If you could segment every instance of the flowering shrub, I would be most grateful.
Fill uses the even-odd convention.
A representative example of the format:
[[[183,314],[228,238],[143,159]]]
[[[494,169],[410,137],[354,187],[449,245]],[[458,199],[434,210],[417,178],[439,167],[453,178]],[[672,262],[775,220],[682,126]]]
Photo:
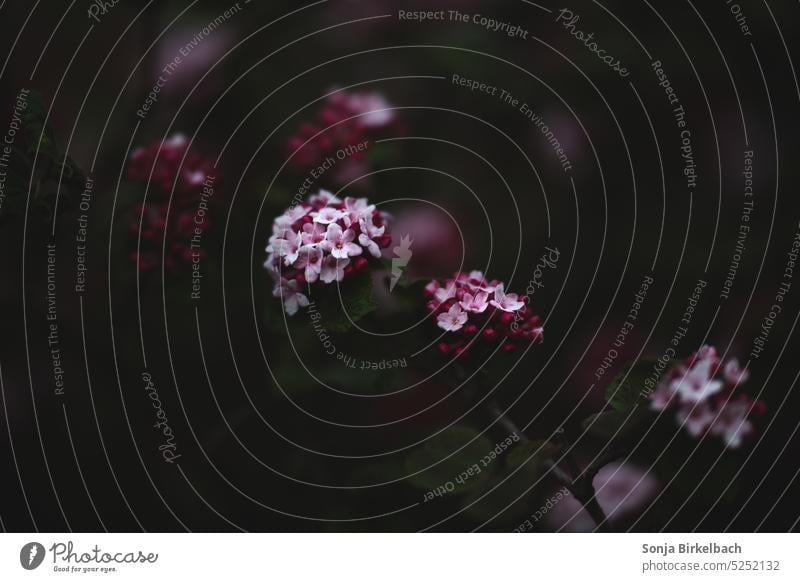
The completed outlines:
[[[294,166],[301,169],[307,169],[318,165],[328,158],[338,159],[337,175],[339,182],[358,176],[366,167],[366,149],[350,147],[383,134],[389,134],[398,132],[398,119],[389,102],[380,93],[350,92],[341,90],[333,93],[327,97],[317,115],[315,122],[304,123],[288,141],[288,145]],[[340,150],[346,151],[346,158],[343,160],[335,154]]]
[[[674,410],[676,419],[692,437],[698,438],[707,434],[721,438],[728,448],[737,448],[754,433],[754,427],[750,419],[751,414],[763,414],[765,407],[762,401],[754,401],[745,395],[732,396],[732,392],[749,378],[749,373],[741,368],[737,359],[730,359],[722,366],[715,347],[705,346],[684,362],[677,365],[668,372],[650,396],[649,401],[650,408],[657,411]]]
[[[364,198],[357,199],[349,197],[341,200],[324,189],[306,201],[288,209],[274,221],[272,232],[266,251],[267,257],[264,265],[275,281],[273,295],[282,299],[286,313],[293,316],[300,307],[308,306],[308,298],[303,292],[303,286],[314,284],[327,285],[340,282],[369,264],[367,257],[380,258],[382,249],[390,245],[391,237],[386,224],[386,216],[382,214]]]
[[[134,149],[131,154],[127,172],[128,179],[134,182],[147,182],[152,170],[152,182],[156,187],[148,194],[155,200],[162,200],[168,197],[175,183],[175,198],[173,204],[192,199],[201,192],[207,176],[213,173],[212,161],[199,153],[189,153],[181,166],[181,161],[189,146],[187,137],[179,133],[164,141],[163,146],[159,140],[147,146]]]
[[[506,293],[504,284],[498,280],[488,281],[480,271],[473,271],[469,273],[459,272],[442,284],[435,279],[425,286],[425,293],[428,298],[427,309],[435,315],[438,326],[450,335],[438,344],[438,349],[445,354],[453,352],[460,355],[477,343],[491,344],[503,341],[501,351],[510,352],[527,343],[541,342],[543,335],[539,316],[535,315],[527,304],[527,297],[520,298],[516,293]]]
[[[188,154],[181,165],[182,160],[188,149],[188,140],[183,134],[176,134],[162,143],[158,140],[146,147],[139,147],[132,151],[127,170],[127,177],[131,182],[147,183],[152,170],[152,179],[148,193],[148,201],[138,206],[128,225],[130,240],[139,240],[139,250],[133,250],[129,256],[141,272],[151,271],[159,265],[164,243],[164,265],[167,270],[174,271],[182,264],[190,264],[194,258],[202,258],[207,254],[198,246],[192,249],[191,240],[199,228],[201,235],[209,226],[208,211],[196,216],[198,205],[207,204],[213,182],[213,166],[210,159],[198,153]],[[168,199],[174,184],[175,190],[171,203],[171,222],[167,222]]]

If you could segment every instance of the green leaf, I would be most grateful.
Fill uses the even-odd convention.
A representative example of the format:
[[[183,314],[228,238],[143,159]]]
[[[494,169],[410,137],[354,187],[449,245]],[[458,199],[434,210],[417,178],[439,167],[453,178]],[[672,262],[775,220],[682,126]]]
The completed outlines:
[[[312,300],[316,303],[326,329],[335,332],[344,332],[352,328],[354,323],[358,321],[377,308],[372,296],[373,286],[371,272],[366,268],[347,278],[339,285],[333,284],[322,287],[318,286],[314,287]]]
[[[38,157],[40,161],[46,160],[49,164],[59,158],[59,151],[52,130],[49,125],[44,122],[47,111],[43,96],[37,90],[32,90],[27,97],[27,106],[22,115],[23,130],[29,154],[33,155],[38,150]]]
[[[510,470],[518,467],[523,466],[522,472],[534,479],[538,477],[541,472],[543,462],[554,455],[557,451],[559,447],[549,442],[542,440],[527,442],[522,442],[509,452],[506,458],[506,463]]]
[[[85,185],[85,174],[74,161],[59,149],[54,132],[50,124],[45,122],[46,107],[42,94],[32,89],[25,99],[26,107],[21,113],[22,128],[12,149],[6,185],[7,200],[0,221],[4,220],[7,215],[19,215],[24,208],[30,191],[30,205],[33,211],[46,221],[51,220],[56,209],[56,189],[60,183],[57,212],[60,216],[73,207],[75,198],[82,192]],[[35,156],[36,168],[32,167]]]
[[[499,474],[491,475],[465,497],[462,503],[464,517],[480,523],[489,522],[488,529],[512,527],[530,513],[530,502],[535,492],[532,486],[542,474],[544,461],[554,455],[560,447],[543,439],[531,442],[521,442],[507,453],[504,463],[499,465]]]
[[[627,412],[646,400],[649,394],[645,387],[645,380],[651,376],[656,360],[646,359],[626,366],[621,373],[614,378],[606,389],[605,397],[608,403],[616,410],[622,412]]]
[[[412,485],[427,492],[443,488],[446,493],[455,495],[467,492],[481,485],[491,474],[493,463],[485,466],[481,462],[493,449],[494,445],[487,438],[471,428],[462,426],[453,426],[440,433],[412,452],[406,459],[406,472],[411,475],[408,480]],[[435,466],[425,469],[437,462]]]

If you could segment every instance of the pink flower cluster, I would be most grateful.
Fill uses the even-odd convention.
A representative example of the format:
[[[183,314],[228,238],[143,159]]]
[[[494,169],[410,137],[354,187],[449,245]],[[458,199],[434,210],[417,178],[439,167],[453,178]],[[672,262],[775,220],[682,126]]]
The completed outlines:
[[[386,217],[364,198],[357,199],[348,197],[343,200],[324,190],[320,190],[318,194],[312,196],[305,202],[289,208],[280,216],[275,219],[267,248],[267,258],[264,265],[276,281],[273,295],[282,299],[285,311],[290,315],[294,315],[300,307],[308,306],[308,298],[301,291],[303,285],[317,283],[330,284],[341,281],[352,273],[360,270],[368,264],[367,255],[380,259],[382,249],[390,245],[391,237],[386,224]]]
[[[140,248],[130,252],[130,260],[136,264],[140,272],[149,272],[159,266],[162,255],[162,244],[165,244],[163,259],[166,270],[174,271],[180,264],[189,264],[195,254],[201,258],[206,254],[200,249],[193,251],[190,246],[190,240],[196,227],[206,230],[209,225],[208,212],[203,215],[202,224],[195,224],[195,210],[208,176],[214,174],[211,159],[196,153],[188,154],[181,165],[182,160],[189,146],[188,140],[183,134],[175,134],[163,143],[156,141],[148,146],[134,149],[131,154],[127,170],[128,180],[138,183],[147,183],[152,173],[147,202],[138,206],[135,214],[130,220],[128,228],[131,241],[140,240]],[[174,184],[175,189],[171,204],[171,222],[167,225],[167,211],[169,196]]]
[[[212,161],[201,154],[195,153],[188,154],[182,165],[181,162],[189,146],[188,138],[179,132],[163,142],[163,146],[159,140],[147,146],[134,149],[131,154],[127,172],[128,179],[135,182],[147,182],[152,172],[152,182],[157,188],[152,189],[147,196],[159,200],[168,197],[175,183],[175,197],[179,203],[188,198],[194,198],[201,190],[207,176],[213,173]]]
[[[166,204],[147,203],[139,205],[136,213],[128,225],[129,236],[132,242],[139,238],[140,226],[139,222],[141,218],[140,250],[131,250],[130,259],[143,274],[158,268],[162,254],[162,243],[165,244],[163,257],[165,269],[172,272],[178,269],[180,265],[190,265],[196,252],[200,260],[207,255],[201,248],[193,250],[189,244],[195,229],[194,212],[185,208],[173,208],[170,225],[167,225]]]
[[[520,298],[517,294],[506,292],[504,283],[496,280],[488,281],[480,271],[473,271],[469,273],[459,272],[442,284],[434,279],[425,288],[425,293],[428,298],[427,309],[433,313],[440,328],[455,335],[455,339],[440,342],[437,348],[444,354],[453,353],[460,355],[479,342],[492,344],[504,340],[501,349],[506,352],[512,352],[525,343],[542,342],[543,332],[539,317],[527,306],[527,297]]]
[[[288,148],[293,155],[292,162],[296,167],[307,168],[318,164],[329,157],[336,157],[337,150],[358,144],[375,137],[380,132],[385,132],[398,128],[397,114],[391,109],[391,105],[380,93],[350,92],[342,90],[333,93],[327,97],[317,115],[315,123],[304,123],[296,134],[289,139]],[[365,151],[353,151],[349,150],[345,165],[351,168],[339,169],[349,174],[354,173],[352,166],[360,167],[364,165]]]
[[[728,448],[737,448],[754,433],[754,427],[750,419],[751,415],[761,415],[765,410],[764,402],[751,400],[745,394],[734,398],[731,392],[749,379],[749,372],[741,368],[737,359],[730,359],[722,366],[716,348],[704,345],[700,350],[682,363],[674,367],[666,374],[650,397],[650,408],[659,411],[676,409],[676,419],[695,439],[707,434],[721,438]]]

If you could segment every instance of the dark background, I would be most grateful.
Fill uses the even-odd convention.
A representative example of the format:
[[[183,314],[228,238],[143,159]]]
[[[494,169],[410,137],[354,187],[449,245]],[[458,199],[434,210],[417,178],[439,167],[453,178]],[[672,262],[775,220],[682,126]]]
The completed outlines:
[[[486,518],[460,512],[458,498],[412,507],[423,495],[406,480],[407,454],[432,434],[456,420],[485,430],[489,423],[467,391],[455,392],[452,368],[434,375],[437,357],[429,349],[403,370],[382,373],[352,372],[325,356],[301,313],[286,330],[261,262],[272,219],[288,205],[304,174],[284,167],[287,141],[330,88],[354,85],[384,93],[403,120],[405,139],[374,146],[373,167],[386,170],[346,189],[377,203],[407,196],[431,201],[450,211],[466,236],[465,261],[522,293],[545,246],[558,246],[562,258],[533,305],[546,319],[544,344],[498,365],[495,398],[515,421],[532,438],[545,438],[561,425],[579,431],[582,418],[602,408],[605,383],[594,379],[646,273],[655,278],[637,325],[606,378],[616,375],[629,359],[662,354],[699,278],[709,283],[678,354],[683,357],[707,342],[745,363],[776,293],[798,224],[797,114],[800,97],[790,59],[797,61],[797,5],[742,1],[752,37],[743,36],[724,2],[607,1],[571,3],[581,25],[627,65],[632,75],[622,80],[554,22],[554,15],[520,0],[497,2],[325,1],[301,10],[299,2],[252,2],[209,36],[170,81],[138,129],[136,114],[164,64],[206,24],[230,6],[228,2],[119,2],[90,30],[83,0],[70,9],[68,2],[7,2],[0,10],[2,132],[10,119],[15,96],[23,86],[41,91],[58,144],[96,181],[90,217],[88,291],[74,294],[76,200],[67,196],[56,220],[58,321],[66,384],[64,396],[55,395],[47,345],[46,248],[53,224],[50,201],[26,205],[26,192],[9,199],[0,215],[0,360],[3,398],[0,419],[0,519],[8,531],[357,530],[475,529],[510,531],[556,487],[548,481],[507,511],[501,494],[484,501]],[[757,441],[731,454],[738,473],[734,490],[720,498],[731,477],[711,477],[700,491],[670,488],[636,525],[637,530],[784,531],[797,526],[797,321],[799,289],[792,288],[760,358],[752,361],[748,392],[768,404]],[[144,188],[120,180],[130,148],[165,138],[178,130],[193,138],[192,150],[221,157],[212,231],[206,232],[202,301],[190,301],[190,270],[143,275],[138,293],[127,228]],[[620,19],[664,66],[688,114],[700,184],[690,198],[683,179],[678,131],[644,50],[608,11]],[[448,82],[453,73],[506,88],[543,115],[568,153],[574,171],[565,174],[541,133],[512,106]],[[415,5],[483,14],[527,28],[528,41],[468,24],[400,22],[396,14]],[[754,150],[755,206],[745,250],[728,300],[719,297],[733,255],[743,200],[743,151]],[[414,333],[378,340],[356,331],[334,338],[340,350],[376,360],[415,352],[425,345]],[[151,373],[183,456],[177,466],[161,461],[150,403],[142,389],[142,371]],[[428,275],[446,276],[459,265],[462,250],[451,242],[428,249]],[[373,331],[397,330],[409,321],[388,302],[360,324]],[[656,439],[640,446],[632,459],[646,466],[666,441]],[[696,443],[679,434],[672,453],[688,458]],[[706,469],[696,458],[683,472],[690,482],[700,481]],[[354,396],[331,391],[314,380],[304,366],[325,382]],[[452,394],[450,398],[407,421],[394,423]],[[413,211],[418,205],[393,203],[392,212]],[[377,397],[424,380],[401,394]],[[490,442],[504,438],[493,426]]]

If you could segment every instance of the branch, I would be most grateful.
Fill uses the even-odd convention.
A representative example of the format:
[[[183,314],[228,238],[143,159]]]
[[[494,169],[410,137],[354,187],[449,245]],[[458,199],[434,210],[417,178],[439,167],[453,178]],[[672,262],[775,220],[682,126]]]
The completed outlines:
[[[577,466],[569,455],[567,459],[572,471],[578,475],[574,478],[572,477],[551,460],[545,460],[543,464],[572,494],[583,506],[597,525],[598,531],[609,532],[613,531],[611,524],[597,500],[593,484],[593,478],[602,467],[619,456],[618,452],[607,449],[594,462],[581,472],[579,472]],[[490,402],[487,407],[489,412],[496,421],[510,433],[519,435],[524,442],[529,442],[529,440],[513,421],[504,414],[495,402]],[[565,433],[561,432],[562,438],[566,438]]]
[[[529,442],[529,440],[526,436],[513,421],[502,412],[496,403],[492,402],[488,406],[489,414],[510,434],[517,434],[523,442]]]
[[[623,456],[622,451],[611,448],[606,448],[598,455],[596,459],[579,474],[579,478],[586,478],[592,481],[601,468],[613,461],[618,459]]]
[[[583,506],[597,525],[598,529],[603,532],[612,532],[613,530],[607,517],[598,502],[591,479],[587,479],[586,473],[577,479],[574,479],[551,460],[546,460],[544,464],[553,474],[570,492]]]

